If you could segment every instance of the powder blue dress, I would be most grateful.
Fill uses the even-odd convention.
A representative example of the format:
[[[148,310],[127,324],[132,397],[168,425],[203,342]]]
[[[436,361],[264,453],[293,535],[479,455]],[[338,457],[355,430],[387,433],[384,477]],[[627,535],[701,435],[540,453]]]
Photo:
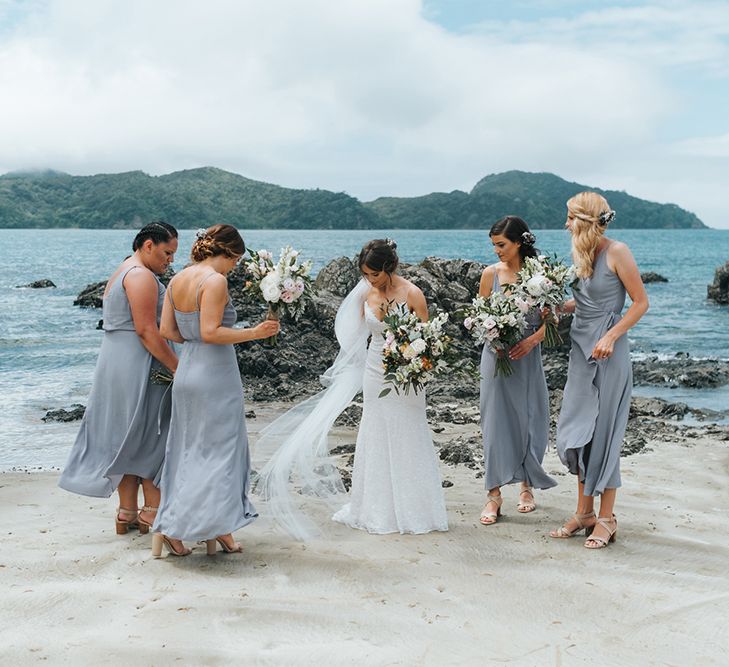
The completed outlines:
[[[629,353],[628,337],[623,335],[615,342],[613,354],[608,359],[594,360],[591,355],[594,346],[605,333],[620,320],[626,294],[624,286],[616,274],[608,268],[606,247],[596,258],[592,278],[580,279],[574,294],[576,309],[571,328],[572,349],[570,353],[568,374],[557,431],[557,449],[562,462],[585,483],[585,495],[598,496],[607,488],[621,487],[620,467],[620,452],[628,419],[632,389],[632,369]]]
[[[152,529],[174,539],[187,540],[205,540],[233,532],[250,523],[258,516],[248,496],[250,471],[250,460],[245,417],[243,388],[233,345],[206,344],[202,341],[200,333],[199,290],[211,272],[198,286],[196,300],[199,309],[191,312],[173,310],[178,328],[184,340],[172,390],[172,413],[164,463],[159,482],[162,500]],[[222,316],[222,326],[230,327],[236,322],[236,312],[229,299]],[[173,280],[169,286],[170,301],[173,308]]]
[[[132,266],[121,272],[110,286],[102,306],[104,336],[96,367],[92,388],[80,429],[59,482],[60,488],[83,495],[97,497],[110,497],[125,474],[153,480],[159,472],[163,461],[170,415],[170,399],[168,387],[149,382],[151,368],[162,366],[145,348],[136,332],[123,280],[134,269],[148,271],[144,267]],[[158,324],[166,288],[155,276],[157,283],[157,318]]]
[[[556,482],[542,469],[542,461],[548,445],[549,429],[549,411],[548,392],[541,359],[541,345],[537,346],[522,359],[511,361],[513,374],[507,377],[495,376],[496,355],[486,344],[483,349],[480,367],[480,408],[484,450],[485,488],[489,489],[522,481],[537,489],[545,489],[556,486]],[[539,311],[534,310],[527,315],[528,327],[524,337],[532,335],[542,324]],[[501,290],[498,276],[494,273],[493,292]]]

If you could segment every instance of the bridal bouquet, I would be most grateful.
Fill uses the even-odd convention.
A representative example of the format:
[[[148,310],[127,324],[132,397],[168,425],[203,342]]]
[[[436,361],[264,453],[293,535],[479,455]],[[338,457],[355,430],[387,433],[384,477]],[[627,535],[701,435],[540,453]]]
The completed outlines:
[[[517,290],[522,298],[531,306],[543,311],[548,308],[551,312],[545,319],[545,347],[556,347],[563,343],[557,329],[557,321],[553,313],[565,302],[568,288],[576,281],[574,266],[567,266],[558,260],[556,256],[539,255],[538,257],[528,257],[524,259],[522,268],[517,275]]]
[[[313,286],[310,274],[312,266],[312,261],[300,262],[299,252],[288,246],[281,249],[279,261],[275,263],[272,253],[264,249],[257,251],[248,249],[251,258],[246,264],[246,269],[251,278],[247,286],[252,289],[260,292],[261,297],[268,306],[268,319],[280,319],[280,312],[296,320],[305,310],[307,303],[311,302],[313,295]],[[275,346],[278,337],[274,336],[269,341]]]
[[[526,314],[530,309],[530,304],[518,294],[498,292],[494,292],[487,298],[481,296],[474,298],[471,306],[465,309],[464,325],[477,344],[486,344],[496,355],[495,376],[500,375],[507,377],[514,373],[507,354],[508,350],[522,339],[527,325]]]
[[[411,388],[416,393],[435,377],[451,368],[451,339],[442,330],[449,317],[443,312],[427,322],[422,322],[415,313],[410,313],[403,304],[398,304],[389,310],[383,320],[385,327],[383,334],[383,366],[385,370],[384,381],[392,386],[384,388],[378,396],[385,397],[393,387],[398,395],[402,389],[407,396]]]

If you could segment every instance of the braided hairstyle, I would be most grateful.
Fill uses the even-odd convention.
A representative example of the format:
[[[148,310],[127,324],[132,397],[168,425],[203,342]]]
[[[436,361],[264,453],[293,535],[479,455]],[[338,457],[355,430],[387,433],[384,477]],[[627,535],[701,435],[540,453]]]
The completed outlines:
[[[505,216],[496,222],[491,228],[489,234],[489,238],[498,235],[504,236],[510,241],[519,244],[519,255],[522,260],[527,257],[537,257],[540,252],[533,246],[537,239],[529,229],[527,224],[522,218],[515,216]]]
[[[191,251],[191,259],[195,262],[199,262],[209,257],[224,255],[230,258],[242,256],[246,250],[244,242],[238,231],[233,226],[225,224],[217,224],[197,232]]]
[[[135,252],[140,249],[146,240],[150,240],[156,245],[169,242],[174,238],[178,238],[178,231],[171,225],[162,220],[158,220],[145,225],[137,234],[134,239],[131,249]]]
[[[588,191],[579,193],[567,201],[568,214],[572,221],[572,246],[577,275],[582,278],[591,277],[593,272],[593,264],[597,248],[609,224],[615,216],[615,212],[611,210],[607,200],[600,194]]]
[[[388,274],[394,273],[399,264],[399,258],[397,252],[397,245],[395,241],[391,239],[376,239],[368,242],[362,249],[359,254],[358,261],[358,266],[361,270],[363,266],[366,266],[374,271],[383,271]]]

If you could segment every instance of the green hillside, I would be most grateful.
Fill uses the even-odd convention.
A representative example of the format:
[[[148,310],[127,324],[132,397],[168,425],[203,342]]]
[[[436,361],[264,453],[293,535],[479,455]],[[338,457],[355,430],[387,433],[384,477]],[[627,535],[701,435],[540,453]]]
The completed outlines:
[[[365,205],[388,222],[388,227],[397,228],[419,227],[428,229],[459,228],[483,228],[506,214],[518,215],[526,220],[533,229],[559,228],[564,225],[566,214],[565,202],[579,191],[590,190],[602,193],[617,213],[613,228],[702,228],[706,226],[695,215],[673,204],[660,204],[636,198],[619,191],[608,191],[586,185],[568,182],[553,174],[510,171],[487,176],[477,183],[469,194],[460,191],[437,193],[415,198],[380,198]]]
[[[0,228],[40,228],[63,227],[94,228],[134,228],[152,219],[163,218],[182,229],[204,227],[217,223],[229,223],[241,228],[344,229],[410,228],[415,229],[482,228],[506,214],[521,215],[534,228],[559,228],[564,223],[566,199],[580,190],[599,189],[566,181],[554,175],[512,171],[485,177],[468,193],[457,191],[407,198],[382,197],[366,204],[346,194],[317,189],[291,189],[253,180],[215,168],[207,167],[152,177],[140,171],[89,176],[73,176],[59,172],[11,173],[0,176]],[[613,226],[627,228],[697,228],[705,226],[696,216],[672,204],[659,204],[639,199],[622,192],[603,191],[618,214]]]

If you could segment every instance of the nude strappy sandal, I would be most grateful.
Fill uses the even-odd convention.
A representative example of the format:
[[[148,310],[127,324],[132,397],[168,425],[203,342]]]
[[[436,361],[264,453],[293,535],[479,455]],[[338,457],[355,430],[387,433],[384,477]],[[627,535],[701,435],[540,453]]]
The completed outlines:
[[[520,499],[517,505],[517,510],[521,513],[529,513],[534,511],[537,507],[535,502],[533,493],[531,487],[523,488],[519,492]],[[521,500],[521,494],[529,494],[531,500],[525,502]]]
[[[126,509],[120,506],[116,509],[115,521],[116,535],[122,535],[127,534],[129,528],[139,528],[137,510]],[[127,519],[121,518],[119,514],[123,512],[128,515],[132,515],[133,518]]]
[[[180,557],[188,556],[193,550],[183,546],[183,551],[178,551],[167,536],[160,533],[154,533],[152,537],[152,556],[155,558],[161,558],[162,546],[165,546],[170,555]]]
[[[220,537],[199,542],[199,544],[206,544],[207,555],[211,556],[216,554],[217,550],[217,544],[219,544],[225,553],[242,553],[243,549],[242,545],[239,543],[234,541],[234,547],[230,548],[228,544],[223,540],[223,536],[218,536]]]
[[[137,519],[140,534],[147,534],[152,527],[153,524],[146,521],[141,517],[141,512],[156,513],[158,509],[157,507],[143,506],[141,509]]]
[[[501,507],[503,502],[503,498],[501,494],[497,495],[492,495],[488,494],[486,502],[479,519],[482,525],[493,525],[501,514]],[[486,509],[491,501],[497,505],[497,512],[488,512]]]
[[[595,524],[589,525],[585,525],[584,521],[595,517],[594,511],[582,514],[577,512],[573,517],[577,524],[577,527],[573,530],[566,529],[566,523],[556,530],[550,531],[549,536],[553,538],[571,538],[582,530],[585,530],[585,534],[589,537],[592,532]]]
[[[592,534],[588,536],[584,546],[589,549],[599,549],[607,547],[609,543],[616,541],[617,529],[617,520],[614,514],[611,519],[598,518],[595,527],[599,524],[606,529],[609,534],[607,538],[602,537],[592,532]],[[597,544],[588,544],[592,541]],[[613,524],[612,529],[610,524]]]

